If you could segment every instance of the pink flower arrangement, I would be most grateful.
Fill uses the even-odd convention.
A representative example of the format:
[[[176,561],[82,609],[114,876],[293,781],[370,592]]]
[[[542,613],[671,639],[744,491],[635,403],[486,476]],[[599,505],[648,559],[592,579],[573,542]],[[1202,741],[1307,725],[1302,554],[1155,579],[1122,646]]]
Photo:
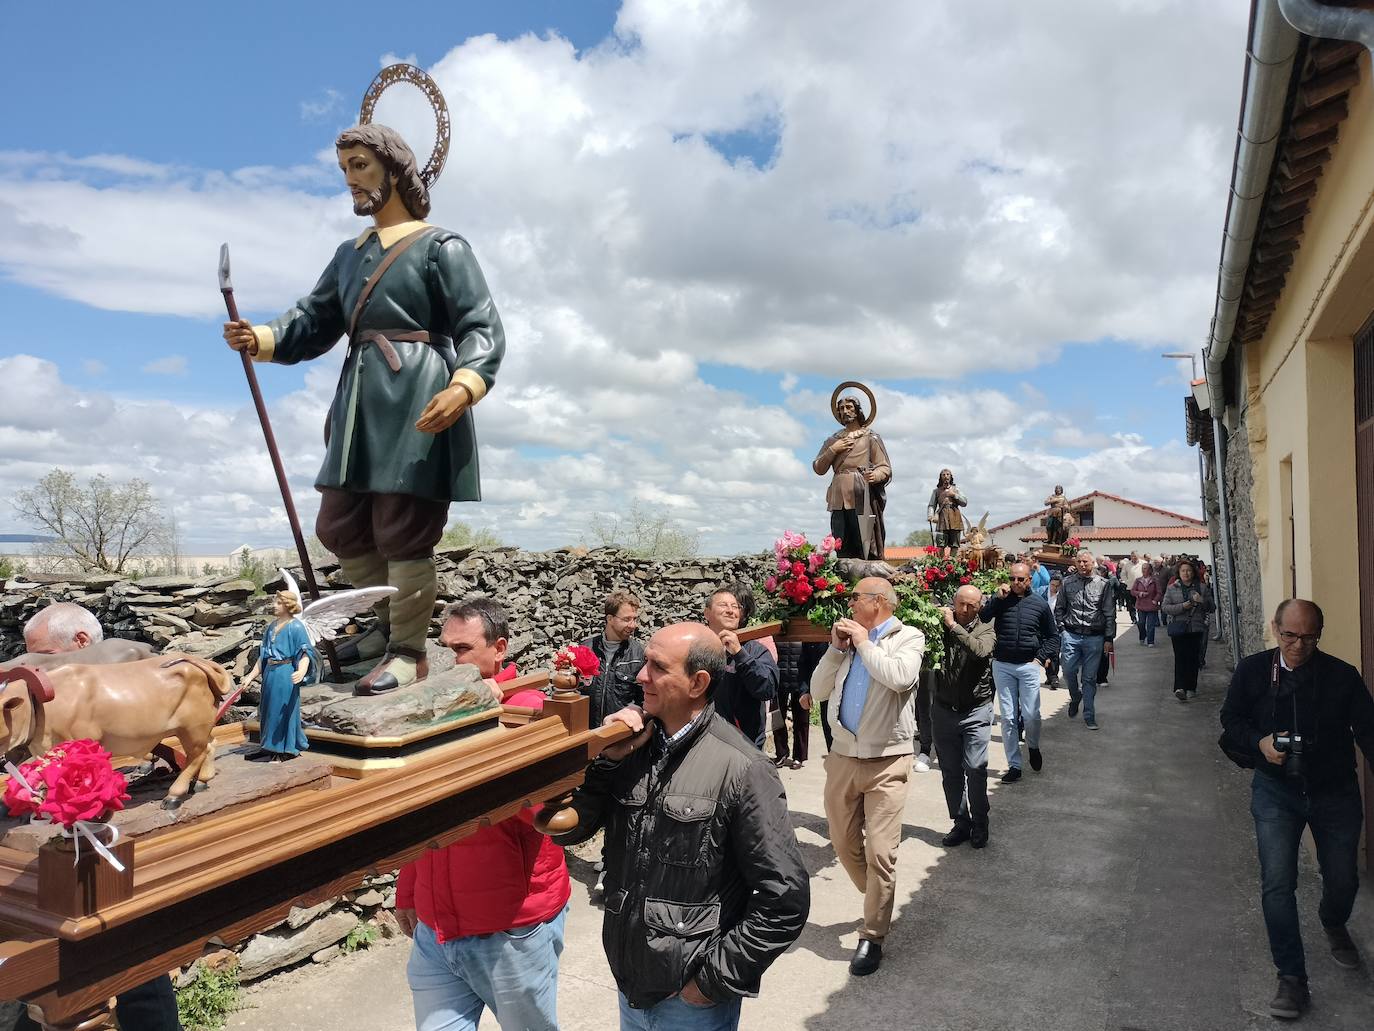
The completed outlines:
[[[129,796],[125,777],[113,768],[110,754],[93,740],[83,739],[59,744],[40,757],[29,760],[18,767],[20,777],[11,776],[5,788],[3,800],[11,817],[28,815],[49,819],[70,831],[80,821],[103,821],[109,812],[122,809]]]
[[[804,534],[786,530],[774,543],[777,572],[766,579],[762,588],[769,596],[783,600],[798,611],[803,610],[811,603],[840,596],[846,592],[846,587],[835,566],[840,540],[828,534],[817,546],[810,543]]]

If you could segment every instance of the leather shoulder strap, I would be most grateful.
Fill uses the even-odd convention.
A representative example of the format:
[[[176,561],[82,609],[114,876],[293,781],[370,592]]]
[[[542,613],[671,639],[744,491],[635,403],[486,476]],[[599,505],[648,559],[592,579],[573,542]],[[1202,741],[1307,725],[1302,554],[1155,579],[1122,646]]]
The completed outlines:
[[[422,237],[437,230],[433,226],[426,226],[411,233],[392,246],[363,289],[356,302],[349,319],[348,336],[352,339],[363,308],[368,298],[385,273],[400,256]]]

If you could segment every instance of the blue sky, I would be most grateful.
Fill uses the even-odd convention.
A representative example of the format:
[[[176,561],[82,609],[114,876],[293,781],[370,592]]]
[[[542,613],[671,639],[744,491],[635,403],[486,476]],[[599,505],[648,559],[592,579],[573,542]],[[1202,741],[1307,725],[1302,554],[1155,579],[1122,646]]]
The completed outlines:
[[[437,76],[454,113],[454,146],[432,218],[469,236],[506,317],[512,356],[480,418],[489,501],[453,514],[535,547],[578,540],[587,512],[643,504],[700,533],[707,552],[763,546],[787,524],[813,530],[821,487],[806,467],[830,425],[824,401],[839,378],[875,383],[884,404],[878,426],[894,447],[897,532],[922,524],[927,479],[954,460],[996,518],[1011,518],[1054,477],[1196,514],[1195,455],[1181,445],[1186,366],[1159,353],[1194,349],[1207,329],[1242,48],[1244,4],[1225,5],[1184,42],[1128,4],[1103,4],[1072,44],[1050,38],[1013,3],[992,24],[954,3],[883,12],[806,3],[547,2],[410,4],[405,23],[366,3],[85,6],[77,18],[46,5],[10,5],[6,25],[15,46],[0,74],[11,104],[0,149],[0,352],[12,384],[111,418],[68,428],[58,412],[0,419],[0,483],[19,490],[50,464],[152,481],[197,552],[284,539],[236,361],[220,343],[215,264],[220,241],[230,239],[243,313],[263,320],[308,289],[336,241],[359,230],[328,164],[332,135],[353,121],[363,88],[388,55],[414,59]],[[303,509],[312,510],[313,442],[336,367],[328,357],[316,369],[262,370]],[[1127,33],[1177,44],[1162,65],[1108,66],[1085,42]],[[973,53],[1005,54],[991,80],[940,93]],[[179,449],[132,434],[170,419],[188,427]],[[721,485],[719,469],[749,470]],[[1,517],[0,532],[28,529]]]

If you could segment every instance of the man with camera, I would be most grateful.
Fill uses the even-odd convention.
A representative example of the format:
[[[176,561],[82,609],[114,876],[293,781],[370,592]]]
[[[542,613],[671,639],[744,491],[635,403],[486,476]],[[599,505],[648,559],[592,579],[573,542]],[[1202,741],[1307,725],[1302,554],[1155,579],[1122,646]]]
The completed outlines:
[[[1367,761],[1374,757],[1374,701],[1356,668],[1317,649],[1324,621],[1321,609],[1308,599],[1286,599],[1278,608],[1271,626],[1279,647],[1246,657],[1237,665],[1221,713],[1224,751],[1241,765],[1254,767],[1251,800],[1260,863],[1263,913],[1278,977],[1277,993],[1270,1005],[1271,1016],[1294,1020],[1311,1004],[1296,898],[1299,847],[1304,827],[1311,828],[1322,878],[1322,896],[1318,911],[1333,960],[1343,967],[1356,968],[1361,955],[1346,928],[1358,890],[1358,850],[1363,816],[1354,746],[1357,741]]]

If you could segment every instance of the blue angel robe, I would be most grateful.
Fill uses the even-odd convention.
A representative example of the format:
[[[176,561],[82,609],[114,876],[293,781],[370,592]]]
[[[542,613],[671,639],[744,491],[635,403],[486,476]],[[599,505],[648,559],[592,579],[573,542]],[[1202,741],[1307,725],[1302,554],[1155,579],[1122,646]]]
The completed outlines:
[[[292,683],[292,677],[304,653],[309,656],[310,664],[304,683],[313,683],[318,679],[319,661],[300,620],[293,618],[279,629],[273,621],[264,631],[261,648],[262,676],[262,695],[259,708],[260,742],[262,749],[282,754],[294,755],[309,748],[301,723],[300,686]]]

